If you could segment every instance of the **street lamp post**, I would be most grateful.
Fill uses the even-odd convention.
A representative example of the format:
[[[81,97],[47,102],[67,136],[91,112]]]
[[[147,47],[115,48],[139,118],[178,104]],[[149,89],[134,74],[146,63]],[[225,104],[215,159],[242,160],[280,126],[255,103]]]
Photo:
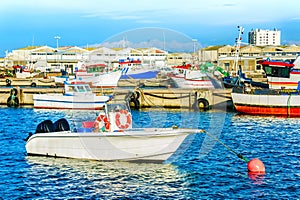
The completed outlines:
[[[196,49],[197,39],[192,39],[194,50],[193,48],[194,52],[193,53],[194,61],[197,60],[196,51]]]
[[[56,47],[58,50],[58,40],[62,37],[58,36],[53,37],[56,39]]]

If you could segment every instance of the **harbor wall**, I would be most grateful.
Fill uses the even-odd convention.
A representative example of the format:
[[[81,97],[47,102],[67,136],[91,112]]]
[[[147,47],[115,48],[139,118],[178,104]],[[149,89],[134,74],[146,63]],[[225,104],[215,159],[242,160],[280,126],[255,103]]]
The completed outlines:
[[[137,109],[142,108],[156,108],[160,107],[169,108],[180,108],[197,110],[222,109],[226,109],[232,107],[231,96],[231,90],[225,89],[205,90],[183,89],[176,89],[172,88],[166,89],[143,89],[139,88],[131,89],[124,89],[120,88],[110,89],[93,88],[93,92],[97,95],[113,95],[113,102],[128,102],[130,106]],[[50,88],[28,87],[23,88],[17,87],[4,87],[0,89],[0,104],[7,105],[7,101],[11,94],[12,89],[16,89],[17,93],[16,97],[18,97],[20,105],[33,105],[33,94],[40,94],[44,93],[53,94],[63,94],[64,90],[63,88]]]

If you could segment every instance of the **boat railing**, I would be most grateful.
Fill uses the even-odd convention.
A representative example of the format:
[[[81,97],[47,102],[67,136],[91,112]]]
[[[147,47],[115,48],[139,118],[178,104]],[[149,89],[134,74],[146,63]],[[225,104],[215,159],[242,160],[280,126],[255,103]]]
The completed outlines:
[[[271,89],[267,88],[249,87],[245,86],[243,87],[236,87],[232,88],[232,92],[235,93],[253,94],[258,95],[300,95],[300,90],[294,89]]]

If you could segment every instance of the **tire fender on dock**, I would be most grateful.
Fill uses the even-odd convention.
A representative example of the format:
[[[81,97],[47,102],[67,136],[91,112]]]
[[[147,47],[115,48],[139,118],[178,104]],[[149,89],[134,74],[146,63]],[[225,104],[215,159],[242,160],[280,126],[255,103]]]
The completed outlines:
[[[206,111],[210,109],[210,106],[208,100],[204,98],[200,98],[194,103],[193,107],[194,111]]]
[[[11,80],[10,79],[6,79],[6,86],[11,86]]]
[[[127,102],[130,107],[136,110],[139,110],[140,108],[140,103],[139,101],[140,93],[136,91],[132,92],[134,91],[130,91],[125,97],[125,101]]]

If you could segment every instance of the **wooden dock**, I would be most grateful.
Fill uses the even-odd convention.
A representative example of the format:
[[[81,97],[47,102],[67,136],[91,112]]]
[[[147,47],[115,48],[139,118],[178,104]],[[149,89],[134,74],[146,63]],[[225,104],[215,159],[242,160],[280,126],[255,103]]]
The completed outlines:
[[[108,89],[92,88],[94,93],[98,95],[114,95],[113,102],[128,102],[132,108],[136,109],[145,108],[174,108],[196,110],[223,109],[224,110],[232,108],[231,95],[231,90],[225,89],[206,90],[184,89],[167,88],[165,89],[144,89],[140,88],[130,89],[123,89],[118,87],[114,89]],[[17,91],[16,97],[18,98],[20,106],[25,105],[33,105],[33,94],[44,93],[54,93],[63,94],[63,88],[53,88],[31,87],[2,87],[0,90],[0,104],[7,105],[7,101],[11,94],[12,89]]]

